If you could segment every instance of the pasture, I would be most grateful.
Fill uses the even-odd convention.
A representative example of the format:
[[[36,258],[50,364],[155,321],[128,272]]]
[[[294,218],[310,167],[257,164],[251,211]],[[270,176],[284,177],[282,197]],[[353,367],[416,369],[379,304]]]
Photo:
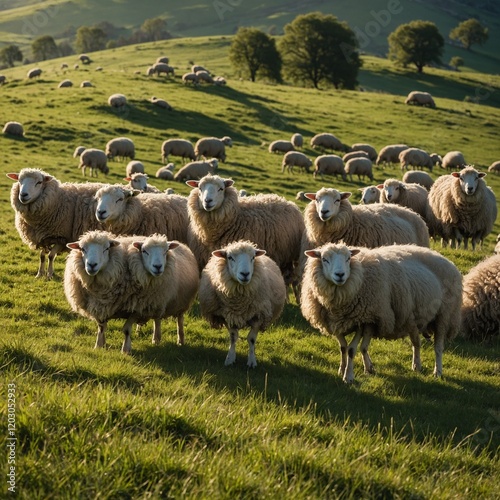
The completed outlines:
[[[303,172],[281,174],[281,155],[267,153],[268,142],[300,132],[306,140],[305,153],[312,158],[318,154],[307,145],[315,132],[330,131],[346,143],[367,142],[376,147],[402,142],[441,154],[458,148],[480,171],[499,158],[500,104],[500,77],[475,73],[448,73],[432,68],[418,80],[388,66],[385,61],[367,57],[361,79],[372,82],[364,92],[322,91],[242,81],[231,75],[226,55],[229,39],[215,37],[169,41],[95,53],[91,65],[72,70],[76,57],[39,63],[44,73],[38,81],[25,79],[27,66],[5,71],[9,83],[0,88],[0,124],[13,120],[23,123],[27,137],[18,139],[0,136],[1,165],[0,276],[1,372],[4,398],[0,408],[3,422],[7,421],[7,385],[15,384],[16,492],[22,498],[498,498],[500,434],[500,345],[477,345],[457,338],[444,350],[444,379],[433,379],[434,352],[430,342],[422,345],[423,372],[411,372],[411,345],[408,339],[393,342],[373,341],[370,348],[377,374],[364,375],[360,356],[356,361],[356,383],[347,387],[337,373],[340,356],[336,340],[322,336],[304,320],[292,296],[280,320],[257,339],[257,369],[246,369],[247,345],[242,331],[235,367],[223,366],[228,345],[227,332],[214,330],[200,317],[197,303],[185,320],[186,346],[175,345],[175,321],[164,321],[162,345],[151,346],[151,322],[133,337],[133,355],[120,354],[122,321],[110,321],[106,350],[94,350],[96,325],[73,314],[61,289],[65,256],[57,257],[54,280],[35,279],[38,255],[22,244],[14,226],[14,213],[9,202],[11,182],[4,174],[38,166],[62,181],[85,181],[72,154],[77,145],[103,149],[109,139],[122,135],[134,139],[137,159],[142,161],[153,185],[188,195],[189,186],[153,178],[161,163],[161,142],[178,136],[194,142],[203,135],[232,136],[234,146],[227,150],[227,162],[219,165],[219,175],[234,178],[236,187],[251,192],[275,192],[293,201],[297,191],[315,192],[325,185],[352,192],[355,203],[365,182],[315,178]],[[463,273],[492,252],[500,226],[500,219],[480,251],[441,250]],[[229,78],[227,87],[182,85],[180,77],[193,61]],[[435,89],[437,110],[404,105],[403,96],[421,84]],[[146,68],[160,55],[168,55],[176,69],[176,78],[146,77]],[[123,182],[126,162],[110,161],[110,173],[97,179],[103,182]],[[109,94],[125,93],[129,104],[118,112],[106,105]],[[402,174],[398,165],[374,171],[377,183]],[[152,95],[168,100],[174,111],[154,107],[148,100]],[[485,178],[500,200],[500,177],[490,174]],[[6,474],[8,454],[5,448],[0,455],[1,471]],[[58,90],[57,84],[68,77],[75,86]],[[92,80],[93,88],[79,88],[81,80]],[[480,96],[477,102],[463,102],[466,95]],[[6,475],[0,491],[7,491]],[[445,173],[437,167],[432,177]],[[71,69],[59,69],[64,60]]]

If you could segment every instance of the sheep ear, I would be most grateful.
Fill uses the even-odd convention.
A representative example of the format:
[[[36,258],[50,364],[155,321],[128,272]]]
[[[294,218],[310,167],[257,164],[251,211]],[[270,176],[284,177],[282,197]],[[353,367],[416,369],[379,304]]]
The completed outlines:
[[[15,173],[7,173],[6,176],[11,179],[17,181],[19,178],[19,174]]]
[[[349,198],[352,194],[351,192],[342,192],[344,193],[340,193],[341,197],[341,200],[344,200]]]
[[[216,257],[226,259],[227,257],[227,252],[224,250],[217,250],[212,252],[212,255]]]
[[[266,253],[266,251],[261,249],[257,249],[255,253],[255,257],[259,257],[265,255]]]
[[[321,252],[317,250],[308,250],[303,253],[308,257],[317,259],[321,258]]]
[[[109,241],[110,245],[110,248],[113,247],[117,246],[121,243],[117,240],[111,240]]]
[[[226,179],[225,181],[224,179],[224,184],[226,188],[229,187],[233,186],[234,185],[234,181],[231,179]]]
[[[177,241],[172,241],[168,243],[170,244],[169,245],[168,250],[171,250],[176,248],[179,247],[180,243]]]
[[[71,250],[76,250],[80,249],[80,246],[79,242],[71,242],[66,244],[66,247]]]
[[[193,188],[197,188],[199,185],[199,181],[195,180],[189,180],[185,182],[187,185]]]
[[[308,199],[314,201],[316,198],[316,193],[304,193],[304,196]]]
[[[376,186],[378,189],[383,189],[384,188],[384,184],[380,184]]]
[[[350,249],[350,253],[351,257],[352,257],[360,253],[361,250],[359,249]]]
[[[485,177],[487,174],[482,172],[480,172],[479,174],[478,172],[478,177],[481,178]]]
[[[460,177],[460,173],[458,172],[452,172],[451,175],[456,178],[459,178]]]
[[[129,195],[130,196],[135,197],[133,196],[137,196],[142,193],[142,191],[134,189],[133,191],[132,189]]]
[[[122,180],[129,181],[133,180],[132,179],[131,177],[126,177]]]
[[[133,242],[133,247],[140,251],[141,251],[143,243],[144,242]]]

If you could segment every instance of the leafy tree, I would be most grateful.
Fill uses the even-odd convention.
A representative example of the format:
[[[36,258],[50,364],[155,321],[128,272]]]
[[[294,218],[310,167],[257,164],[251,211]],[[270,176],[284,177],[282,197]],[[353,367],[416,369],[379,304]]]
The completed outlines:
[[[246,28],[244,27],[239,29],[232,41],[229,51],[229,58],[232,65],[239,71],[247,76],[254,82],[257,75],[269,78],[277,82],[281,82],[281,73],[282,61],[274,39],[265,33],[255,28]]]
[[[21,62],[23,58],[22,52],[18,46],[12,44],[2,48],[0,51],[0,60],[5,64],[10,67],[14,66],[15,62]]]
[[[60,56],[66,56],[74,54],[74,50],[70,43],[67,41],[63,41],[58,44],[58,51]]]
[[[58,48],[55,41],[53,37],[48,35],[44,35],[37,38],[33,41],[31,45],[33,56],[36,61],[42,61],[54,58],[59,56]]]
[[[472,44],[483,45],[488,39],[488,28],[484,27],[477,19],[472,18],[462,22],[452,30],[449,35],[450,39],[460,41],[468,51]]]
[[[104,49],[106,47],[107,37],[103,30],[100,28],[83,26],[78,29],[76,35],[75,46],[77,51],[83,53],[96,51]]]
[[[159,17],[156,18],[146,19],[141,27],[141,31],[145,33],[150,41],[156,41],[168,38],[170,36],[167,30],[167,24],[165,20]]]
[[[397,63],[405,66],[409,64],[414,64],[420,74],[423,70],[423,67],[432,63],[441,64],[441,58],[444,47],[444,40],[437,27],[433,22],[417,20],[409,23],[401,25],[393,32],[388,36],[389,48],[389,58]]]
[[[453,56],[455,57],[452,57],[449,64],[457,70],[458,70],[458,68],[464,65],[464,61],[462,57],[457,56]]]
[[[320,11],[298,16],[290,23],[284,26],[284,34],[279,45],[287,75],[294,80],[311,83],[317,89],[323,82],[332,84],[337,88],[343,88],[352,89],[356,87],[358,71],[361,66],[358,50],[358,41],[354,33],[345,22],[340,22],[334,15],[323,15]]]

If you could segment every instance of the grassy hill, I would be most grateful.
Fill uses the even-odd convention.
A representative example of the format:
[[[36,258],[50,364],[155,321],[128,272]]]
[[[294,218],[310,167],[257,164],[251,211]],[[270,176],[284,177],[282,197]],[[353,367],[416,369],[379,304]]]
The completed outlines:
[[[26,138],[16,139],[0,136],[3,217],[0,221],[0,323],[3,327],[0,349],[2,388],[14,383],[16,394],[16,481],[19,498],[418,498],[497,498],[500,440],[498,432],[499,344],[478,345],[456,338],[445,351],[443,380],[432,379],[434,355],[431,343],[423,344],[423,373],[411,372],[411,346],[408,339],[393,342],[373,341],[370,350],[378,373],[365,376],[358,355],[355,384],[348,388],[337,374],[339,355],[336,340],[323,337],[306,323],[292,297],[278,323],[257,339],[258,368],[248,371],[243,331],[235,367],[223,367],[228,342],[226,332],[212,329],[200,316],[197,304],[186,318],[186,346],[174,345],[175,322],[165,320],[162,346],[150,346],[151,324],[133,335],[133,356],[121,356],[121,321],[110,321],[107,350],[93,350],[96,325],[71,313],[62,289],[64,257],[56,259],[56,277],[53,281],[36,280],[37,255],[20,242],[9,200],[11,182],[4,174],[38,166],[63,181],[85,181],[72,154],[77,145],[101,148],[113,137],[125,135],[133,139],[153,185],[189,194],[187,185],[155,179],[163,139],[230,135],[235,143],[218,172],[249,192],[275,192],[293,200],[298,190],[314,192],[325,185],[352,192],[355,204],[364,182],[314,178],[304,172],[281,174],[281,156],[267,153],[268,142],[300,132],[307,141],[319,131],[330,131],[346,143],[367,142],[379,149],[386,144],[403,142],[441,153],[458,149],[481,170],[499,158],[498,135],[500,128],[499,77],[474,73],[454,73],[431,69],[421,77],[394,71],[383,59],[367,57],[361,78],[365,91],[322,91],[228,79],[227,87],[185,87],[178,76],[194,61],[220,74],[231,75],[227,59],[227,37],[203,37],[127,47],[93,54],[93,65],[62,71],[59,64],[72,58],[42,62],[42,78],[28,82],[25,66],[5,71],[9,82],[1,88],[0,124],[13,119],[25,124]],[[478,252],[435,248],[454,261],[463,273],[492,252],[499,222]],[[435,110],[405,106],[403,96],[418,84],[431,88],[438,106]],[[169,55],[178,72],[174,79],[145,77],[145,69],[159,55]],[[123,91],[130,103],[124,111],[113,111],[106,103],[109,94]],[[103,182],[122,182],[126,163],[113,161]],[[375,171],[376,182],[402,175],[398,165]],[[165,99],[175,108],[170,113],[147,102],[152,95]],[[488,175],[486,179],[500,200],[500,176]],[[57,85],[64,77],[72,80],[75,86],[58,90]],[[479,88],[478,103],[464,102],[464,95],[474,96]],[[81,80],[92,80],[94,88],[79,88]],[[312,158],[318,153],[306,146],[304,151]],[[7,404],[0,412],[6,422]]]

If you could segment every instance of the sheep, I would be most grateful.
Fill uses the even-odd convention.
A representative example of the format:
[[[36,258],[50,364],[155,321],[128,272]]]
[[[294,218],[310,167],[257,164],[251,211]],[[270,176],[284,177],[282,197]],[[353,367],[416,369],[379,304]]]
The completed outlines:
[[[360,143],[356,143],[351,146],[351,149],[353,152],[358,151],[362,151],[367,153],[369,158],[372,162],[376,160],[378,156],[377,153],[376,149],[372,146],[368,144]]]
[[[500,335],[500,255],[496,254],[485,259],[470,270],[463,278],[463,302],[461,312],[461,334],[469,340],[481,341],[490,340]]]
[[[492,231],[497,215],[496,197],[492,190],[488,187],[483,179],[487,174],[478,171],[472,166],[468,166],[460,171],[438,177],[431,188],[428,198],[428,212],[426,217],[432,236],[441,236],[441,243],[444,248],[451,241],[451,247],[459,248],[462,242],[466,251],[468,248],[468,239],[471,238],[472,250],[475,250],[477,242],[481,244],[485,237]]]
[[[199,81],[198,78],[197,74],[192,72],[189,72],[182,75],[182,80],[184,84],[192,83],[193,85],[197,85]]]
[[[358,158],[350,158],[345,165],[345,174],[349,175],[351,183],[354,179],[352,177],[355,173],[360,181],[363,176],[363,179],[366,175],[372,182],[374,178],[372,170],[372,164],[371,160],[367,158],[360,157]]]
[[[62,80],[58,85],[58,88],[63,88],[72,87],[73,85],[72,81],[68,79],[64,79],[66,80]]]
[[[171,111],[172,109],[172,107],[166,100],[155,97],[157,96],[152,96],[150,100],[150,102],[159,107],[166,110]]]
[[[336,155],[321,155],[316,158],[314,162],[315,169],[312,176],[317,177],[318,173],[322,180],[324,175],[332,175],[336,177],[340,175],[345,182],[346,180],[346,174],[344,168],[344,163],[341,157]]]
[[[78,64],[74,64],[73,68],[76,70],[80,69],[79,68],[79,65]]]
[[[14,121],[8,121],[10,122],[6,122],[3,128],[2,133],[5,135],[7,135],[15,137],[24,137],[24,128],[22,124],[18,122]]]
[[[320,148],[341,151],[345,153],[350,151],[350,147],[342,143],[337,137],[330,133],[319,133],[312,138],[310,142],[311,147],[316,148]]]
[[[255,352],[255,345],[258,333],[264,331],[281,315],[286,299],[286,287],[278,265],[266,255],[266,251],[258,248],[251,241],[236,241],[221,249],[215,250],[202,273],[199,290],[200,314],[215,328],[227,327],[230,338],[230,346],[225,361],[226,367],[236,362],[236,345],[240,329],[250,326],[250,330],[247,338],[249,349],[247,364],[248,368],[255,368],[257,364]]]
[[[466,166],[467,163],[462,152],[458,151],[451,151],[446,153],[442,159],[441,168],[448,170],[460,169]]]
[[[304,169],[308,173],[311,166],[312,166],[313,162],[303,153],[295,151],[290,151],[284,155],[282,162],[282,166],[281,171],[283,173],[287,167],[289,173],[293,172],[293,167],[297,166]]]
[[[401,166],[401,170],[403,171],[409,167],[419,167],[421,168],[426,167],[432,172],[434,162],[430,155],[425,151],[421,149],[415,148],[409,148],[402,151],[399,155],[399,159]]]
[[[135,158],[135,146],[132,140],[128,138],[124,137],[119,137],[111,140],[106,144],[106,154],[109,160],[113,160],[115,157],[128,158],[132,160]]]
[[[173,163],[170,163],[165,166],[158,169],[155,175],[155,177],[166,180],[173,180],[174,178],[173,170],[175,168]]]
[[[73,155],[73,159],[74,158],[80,157],[80,156],[86,148],[83,146],[77,146],[74,151]]]
[[[93,176],[97,177],[99,169],[106,176],[109,172],[109,168],[107,165],[107,157],[105,152],[101,150],[93,148],[89,148],[84,150],[80,155],[80,161],[79,166],[82,170],[84,177],[86,168],[90,168],[90,176],[93,177]]]
[[[125,169],[126,177],[130,177],[132,174],[137,173],[145,173],[145,168],[143,163],[134,159],[127,164]]]
[[[6,83],[6,79],[7,80],[5,75],[0,74],[0,85],[4,85]]]
[[[225,147],[232,147],[232,140],[230,136],[225,136],[219,139],[215,137],[208,137],[200,138],[196,143],[194,149],[195,155],[198,160],[203,157],[208,158],[216,158],[222,162],[225,162],[226,158]]]
[[[191,142],[185,139],[168,139],[163,142],[161,148],[162,158],[162,162],[164,163],[168,162],[169,155],[177,156],[181,157],[184,162],[187,159],[194,161],[196,158],[195,150]]]
[[[436,106],[433,98],[431,94],[427,92],[415,91],[411,91],[408,95],[405,101],[405,104],[410,105],[414,105],[430,107],[434,109]]]
[[[301,149],[303,146],[303,137],[300,133],[296,133],[294,134],[293,134],[290,141],[296,150],[297,149]]]
[[[16,181],[13,185],[11,191],[11,205],[15,212],[15,226],[23,242],[32,250],[40,249],[39,265],[36,278],[45,276],[50,280],[54,274],[53,261],[59,252],[66,251],[66,244],[75,240],[87,230],[98,229],[100,225],[93,216],[94,208],[94,194],[104,184],[94,183],[60,183],[56,178],[40,169],[25,168],[18,173],[7,173],[10,179]],[[45,272],[45,262],[48,253],[48,268]]]
[[[301,191],[297,192],[295,199],[300,201],[304,201],[308,202],[309,200],[306,198],[305,193],[304,191]]]
[[[142,193],[138,191],[129,189],[122,185],[109,185],[101,188],[95,193],[96,206],[95,217],[102,225],[104,229],[119,235],[141,235],[148,236],[155,233],[165,234],[169,240],[177,240],[184,243],[187,241],[186,235],[189,222],[187,212],[187,199],[181,196],[150,193]]]
[[[169,58],[165,56],[161,56],[157,58],[155,62],[158,63],[170,64],[169,63]]]
[[[427,173],[423,171],[408,171],[403,175],[402,181],[406,183],[412,183],[421,185],[429,191],[434,181],[431,176]]]
[[[95,68],[95,71],[103,71],[103,67],[99,66]]]
[[[191,72],[196,74],[199,71],[204,71],[210,74],[210,72],[204,67],[200,65],[193,65],[191,68]]]
[[[412,369],[418,372],[421,368],[420,349],[420,332],[428,337],[431,331],[434,335],[435,362],[434,377],[442,377],[442,358],[445,341],[453,339],[459,331],[462,288],[462,278],[460,272],[453,263],[435,251],[412,245],[395,245],[372,249],[349,248],[345,244],[328,244],[306,252],[308,258],[302,284],[301,301],[301,310],[304,317],[324,334],[335,336],[339,342],[341,353],[339,372],[345,383],[354,382],[354,358],[360,339],[365,372],[371,373],[375,370],[367,350],[372,337],[395,339],[409,336],[413,346]],[[354,338],[348,346],[345,336],[355,331]]]
[[[83,64],[90,64],[92,62],[89,56],[85,54],[81,54],[79,57],[80,62]]]
[[[170,195],[175,194],[175,192],[173,188],[170,187],[164,190],[164,192],[165,194]]]
[[[27,78],[29,79],[36,78],[40,77],[42,73],[42,69],[38,68],[33,68],[27,72]]]
[[[196,161],[188,163],[184,166],[176,173],[174,177],[174,181],[183,182],[193,179],[200,179],[209,173],[213,174],[217,170],[218,166],[218,161],[215,157],[210,160]]]
[[[116,108],[120,108],[126,105],[127,103],[127,99],[125,95],[118,93],[116,93],[111,95],[108,99],[108,103],[111,107]]]
[[[93,85],[91,81],[85,80],[81,82],[80,85],[81,88],[93,87]]]
[[[271,142],[268,148],[269,153],[286,153],[290,151],[294,151],[296,149],[295,148],[291,141],[281,140],[276,140],[272,142]]]
[[[214,82],[213,78],[212,77],[207,71],[201,71],[198,71],[195,73],[198,79],[198,82],[203,82],[213,84]]]
[[[427,215],[428,210],[427,205],[428,192],[424,187],[417,184],[408,184],[396,179],[386,179],[383,184],[377,186],[381,190],[380,203],[393,203],[410,209],[417,213],[425,220]]]
[[[488,168],[488,172],[491,172],[496,174],[500,174],[500,161],[494,161]]]
[[[377,186],[367,186],[363,188],[359,188],[359,191],[361,191],[361,198],[360,203],[365,204],[379,203],[381,195],[381,189]]]
[[[443,159],[439,154],[435,153],[431,153],[430,156],[431,159],[433,163],[433,166],[438,165],[438,166],[442,166],[442,163]]]
[[[223,86],[227,84],[227,82],[225,78],[221,76],[216,76],[213,78],[215,86]]]
[[[130,183],[126,186],[133,190],[138,190],[142,192],[151,193],[160,193],[160,190],[154,186],[148,184],[148,176],[144,173],[136,172],[138,173],[134,173],[130,176],[123,178]]]
[[[150,67],[150,73],[148,70],[148,76],[149,76],[156,73],[159,77],[163,72],[166,76],[173,75],[174,75],[175,71],[173,67],[165,63],[157,62]]]
[[[353,158],[360,158],[360,157],[369,159],[369,155],[367,152],[363,151],[359,150],[361,151],[352,151],[343,155],[342,158],[344,164],[349,160]]]
[[[380,150],[376,160],[376,165],[384,164],[399,163],[399,154],[403,151],[409,148],[406,144],[392,144],[384,147]]]

